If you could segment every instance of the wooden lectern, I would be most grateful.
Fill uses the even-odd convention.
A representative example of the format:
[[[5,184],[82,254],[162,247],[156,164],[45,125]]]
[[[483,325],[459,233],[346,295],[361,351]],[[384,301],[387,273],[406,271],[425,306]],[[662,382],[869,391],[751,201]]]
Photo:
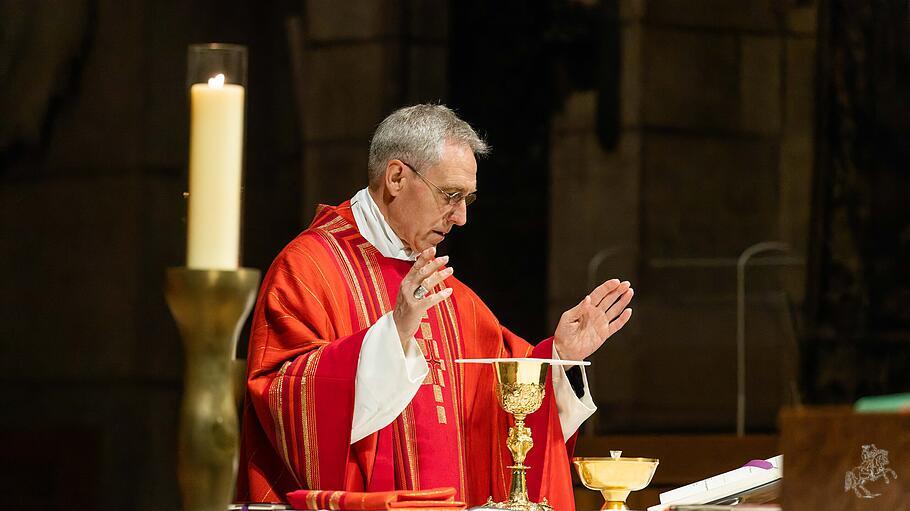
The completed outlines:
[[[857,413],[848,407],[803,407],[784,409],[780,415],[780,445],[784,458],[783,493],[780,501],[785,511],[875,511],[879,510],[910,511],[910,414]]]

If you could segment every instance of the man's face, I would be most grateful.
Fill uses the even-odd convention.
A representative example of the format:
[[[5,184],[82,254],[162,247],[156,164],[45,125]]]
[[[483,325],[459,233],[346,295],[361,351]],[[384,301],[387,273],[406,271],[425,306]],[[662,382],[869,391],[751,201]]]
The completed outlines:
[[[459,192],[466,194],[476,191],[476,180],[477,164],[472,150],[466,145],[446,143],[443,148],[440,162],[433,166],[425,168],[416,168],[423,178],[405,166],[402,170],[402,179],[400,191],[394,202],[394,207],[390,209],[390,222],[398,235],[409,248],[418,252],[439,244],[454,226],[463,226],[467,219],[467,206],[463,200],[451,206],[448,200],[433,184],[446,193]]]

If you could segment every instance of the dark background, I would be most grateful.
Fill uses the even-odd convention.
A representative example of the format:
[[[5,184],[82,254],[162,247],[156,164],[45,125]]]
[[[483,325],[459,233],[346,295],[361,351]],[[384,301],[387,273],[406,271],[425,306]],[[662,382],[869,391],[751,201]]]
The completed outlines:
[[[631,279],[636,289],[634,321],[595,356],[591,382],[600,410],[586,434],[731,432],[735,415],[735,260],[749,245],[770,239],[788,243],[789,253],[750,266],[747,283],[748,432],[775,432],[778,408],[795,403],[848,403],[863,395],[910,391],[910,220],[905,204],[909,196],[908,7],[904,1],[810,0],[551,0],[538,2],[465,0],[239,1],[66,0],[54,2],[0,1],[0,466],[0,491],[12,505],[74,509],[175,509],[179,500],[173,468],[182,367],[181,343],[161,293],[164,269],[184,264],[187,141],[186,48],[191,43],[215,41],[245,44],[249,49],[243,265],[266,270],[275,254],[308,223],[317,203],[341,203],[365,184],[368,139],[375,125],[396,107],[422,101],[446,102],[486,136],[495,151],[479,167],[480,200],[469,211],[469,224],[448,241],[454,267],[511,329],[533,341],[549,336],[561,312],[581,299],[593,283],[615,276]]]

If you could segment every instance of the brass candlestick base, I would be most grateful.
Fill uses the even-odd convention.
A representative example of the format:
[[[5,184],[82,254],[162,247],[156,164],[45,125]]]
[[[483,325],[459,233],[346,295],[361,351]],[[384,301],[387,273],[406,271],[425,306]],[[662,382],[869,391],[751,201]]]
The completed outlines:
[[[572,459],[575,465],[581,481],[587,488],[601,492],[606,500],[601,510],[628,510],[625,502],[631,492],[645,488],[650,482],[659,463],[658,459],[644,458],[621,458],[621,451],[611,451],[612,456],[608,458],[579,457]]]
[[[235,354],[239,332],[253,304],[260,276],[259,270],[242,268],[237,270],[195,270],[181,267],[167,269],[165,292],[168,304],[179,328],[185,350],[185,372],[178,445],[178,478],[181,489],[184,511],[224,511],[232,499],[236,475],[239,432],[235,394],[236,365]]]
[[[545,360],[527,359],[519,360],[503,360],[492,362],[497,379],[497,397],[503,409],[515,417],[515,425],[510,428],[507,440],[507,445],[512,455],[514,464],[508,468],[512,469],[512,479],[509,499],[505,502],[493,503],[492,498],[487,502],[486,507],[524,511],[554,511],[545,499],[540,503],[531,502],[527,496],[526,473],[528,467],[523,464],[527,454],[533,446],[531,431],[524,423],[526,416],[539,408],[544,397],[546,379],[549,365]]]

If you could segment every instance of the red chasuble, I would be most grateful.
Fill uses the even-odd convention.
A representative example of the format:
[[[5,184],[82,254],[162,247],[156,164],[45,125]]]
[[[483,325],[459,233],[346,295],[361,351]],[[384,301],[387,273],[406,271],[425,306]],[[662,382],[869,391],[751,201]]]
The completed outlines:
[[[468,287],[451,276],[442,284],[455,288],[451,297],[427,311],[415,336],[429,365],[429,373],[413,400],[391,424],[351,445],[355,377],[361,345],[367,329],[393,307],[401,281],[414,263],[383,257],[358,231],[348,201],[337,207],[321,207],[310,227],[293,240],[276,258],[264,280],[254,314],[248,357],[248,393],[244,413],[238,492],[239,501],[284,502],[286,493],[300,489],[363,491],[415,490],[453,486],[456,499],[480,506],[491,496],[497,501],[506,500],[511,477],[511,457],[504,440],[512,420],[497,404],[492,366],[454,363],[457,358],[518,357],[551,358],[552,338],[532,346],[500,325],[490,310]],[[527,458],[529,494],[533,501],[545,497],[559,511],[574,511],[569,462],[574,441],[564,442],[549,377],[542,407],[525,421],[532,430],[534,445]]]

